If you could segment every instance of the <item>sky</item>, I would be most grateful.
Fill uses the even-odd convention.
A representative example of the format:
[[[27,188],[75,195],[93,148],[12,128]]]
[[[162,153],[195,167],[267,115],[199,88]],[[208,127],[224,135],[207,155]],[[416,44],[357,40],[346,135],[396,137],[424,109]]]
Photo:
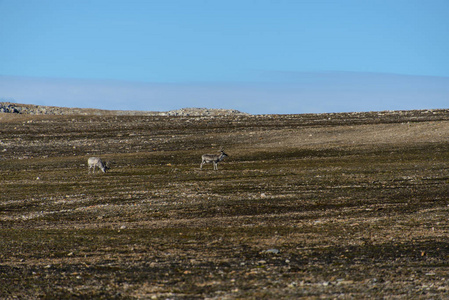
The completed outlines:
[[[256,114],[277,113],[308,113],[381,110],[449,108],[449,0],[231,0],[223,1],[201,0],[76,0],[0,0],[0,101],[59,106],[159,111],[190,107],[227,108]]]

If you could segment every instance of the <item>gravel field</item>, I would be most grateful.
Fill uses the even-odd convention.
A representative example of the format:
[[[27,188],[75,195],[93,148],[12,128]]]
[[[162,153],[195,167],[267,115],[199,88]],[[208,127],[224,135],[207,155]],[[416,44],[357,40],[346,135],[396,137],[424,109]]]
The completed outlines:
[[[325,114],[279,115],[250,115],[235,111],[185,109],[170,113],[146,114],[81,110],[56,113],[38,113],[11,111],[0,113],[0,299],[283,299],[356,299],[371,298],[394,299],[449,299],[449,110],[397,111]],[[214,172],[211,163],[200,169],[201,154],[219,152],[222,148],[229,155]],[[111,169],[106,173],[88,174],[87,159],[95,155],[109,162]]]

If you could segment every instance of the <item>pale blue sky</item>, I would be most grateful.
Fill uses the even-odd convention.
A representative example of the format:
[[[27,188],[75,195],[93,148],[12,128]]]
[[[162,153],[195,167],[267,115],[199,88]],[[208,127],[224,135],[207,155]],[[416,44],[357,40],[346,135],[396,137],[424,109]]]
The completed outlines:
[[[186,107],[236,108],[252,113],[292,113],[426,108],[449,108],[449,0],[310,0],[233,0],[223,1],[189,0],[121,0],[76,0],[0,0],[0,99],[25,103],[117,109],[165,110]]]

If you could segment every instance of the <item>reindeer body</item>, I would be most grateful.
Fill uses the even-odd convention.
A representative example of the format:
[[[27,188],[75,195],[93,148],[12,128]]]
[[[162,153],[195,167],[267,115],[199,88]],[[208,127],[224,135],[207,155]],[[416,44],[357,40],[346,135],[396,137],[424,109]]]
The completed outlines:
[[[224,158],[228,156],[223,150],[219,153],[221,154],[206,154],[202,155],[202,161],[200,167],[201,170],[204,163],[213,163],[214,167],[214,170],[218,170],[218,163],[222,161]]]
[[[88,160],[88,172],[89,174],[92,168],[92,173],[95,173],[95,168],[98,167],[104,174],[109,168],[106,163],[103,162],[100,158],[96,157],[90,157]]]

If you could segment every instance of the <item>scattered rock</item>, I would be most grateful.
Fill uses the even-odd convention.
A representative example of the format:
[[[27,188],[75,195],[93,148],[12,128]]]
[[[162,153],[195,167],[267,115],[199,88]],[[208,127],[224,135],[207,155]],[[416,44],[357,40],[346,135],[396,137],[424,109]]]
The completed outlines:
[[[279,249],[271,248],[273,249],[264,250],[263,253],[272,254],[279,254],[280,252],[280,250]]]
[[[107,110],[84,108],[74,108],[50,106],[33,105],[12,103],[8,102],[0,102],[0,113],[11,113],[35,115],[126,115],[171,116],[193,117],[220,116],[243,115],[250,115],[233,109],[219,109],[197,108],[185,108],[164,112],[145,111],[125,110]]]

